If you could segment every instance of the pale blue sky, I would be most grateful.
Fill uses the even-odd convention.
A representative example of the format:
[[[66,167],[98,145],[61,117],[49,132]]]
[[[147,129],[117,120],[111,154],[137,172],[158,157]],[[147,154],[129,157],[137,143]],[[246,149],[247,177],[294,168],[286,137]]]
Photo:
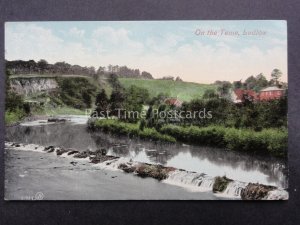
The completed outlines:
[[[287,73],[287,34],[285,21],[123,21],[103,21],[101,22],[9,22],[5,24],[5,41],[6,59],[10,60],[21,59],[26,60],[31,59],[38,60],[42,58],[51,63],[58,61],[65,61],[72,64],[78,64],[84,66],[106,66],[110,64],[126,65],[130,67],[148,71],[156,77],[167,76],[165,75],[181,76],[184,80],[197,82],[208,83],[218,80],[237,80],[244,79],[250,75],[256,75],[263,72],[268,78],[273,68],[279,68],[284,73],[283,80],[286,81]],[[199,35],[194,34],[198,28],[204,31],[213,30],[239,31],[240,36],[222,35],[217,36]],[[266,35],[258,36],[250,36],[242,35],[244,30],[249,31],[259,30],[266,32]]]

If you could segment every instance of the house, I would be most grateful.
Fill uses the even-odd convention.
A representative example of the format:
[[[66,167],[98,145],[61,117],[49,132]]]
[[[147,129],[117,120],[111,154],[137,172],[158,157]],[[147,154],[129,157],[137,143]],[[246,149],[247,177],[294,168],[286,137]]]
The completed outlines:
[[[269,100],[277,99],[281,98],[284,94],[285,90],[277,87],[275,86],[271,87],[268,87],[264,89],[261,90],[259,94],[259,99],[260,101]]]
[[[247,99],[251,101],[255,101],[259,100],[258,94],[255,91],[251,90],[235,89],[230,94],[230,100],[235,103],[241,103],[245,101]]]
[[[164,103],[171,106],[181,107],[183,102],[177,98],[168,98],[166,99],[165,99]]]

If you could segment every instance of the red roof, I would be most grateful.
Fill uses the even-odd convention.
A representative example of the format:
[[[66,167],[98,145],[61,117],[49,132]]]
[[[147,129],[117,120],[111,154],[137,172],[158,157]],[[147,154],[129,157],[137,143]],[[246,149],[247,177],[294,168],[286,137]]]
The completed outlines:
[[[169,98],[165,100],[165,103],[169,105],[173,105],[178,106],[178,107],[182,105],[182,101],[178,100],[180,99],[174,98]]]
[[[252,90],[245,90],[241,89],[238,89],[234,90],[235,95],[237,96],[237,100],[243,101],[243,96],[246,95],[250,96],[254,99],[252,100],[257,100],[258,98],[258,96],[256,92]]]

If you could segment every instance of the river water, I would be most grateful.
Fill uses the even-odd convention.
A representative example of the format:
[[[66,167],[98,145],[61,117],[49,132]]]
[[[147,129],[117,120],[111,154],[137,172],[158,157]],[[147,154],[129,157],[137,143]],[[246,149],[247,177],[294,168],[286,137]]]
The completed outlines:
[[[233,180],[258,183],[276,186],[282,188],[287,188],[287,167],[286,162],[275,158],[263,156],[254,156],[226,150],[200,146],[193,146],[182,144],[164,144],[105,134],[100,132],[92,133],[86,129],[87,118],[83,116],[67,116],[68,122],[64,123],[47,123],[47,121],[39,120],[25,123],[6,129],[6,141],[37,144],[45,146],[51,145],[75,149],[80,151],[104,148],[108,149],[108,154],[132,159],[135,161],[160,164],[205,174],[213,177],[225,175]],[[34,152],[23,152],[6,149],[6,199],[20,199],[27,195],[31,196],[40,190],[48,190],[46,199],[213,199],[217,197],[209,193],[198,193],[190,192],[184,189],[150,179],[143,179],[116,171],[103,171],[99,172],[86,163],[80,163],[75,167],[66,159],[57,159],[53,156],[47,156]],[[76,187],[75,191],[69,184],[73,183]],[[101,191],[94,189],[101,185]]]

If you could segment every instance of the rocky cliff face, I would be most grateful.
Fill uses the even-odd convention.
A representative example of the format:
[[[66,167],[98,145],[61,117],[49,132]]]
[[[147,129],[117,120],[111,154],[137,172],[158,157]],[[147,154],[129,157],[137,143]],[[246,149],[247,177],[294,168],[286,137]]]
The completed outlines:
[[[40,92],[50,92],[55,90],[58,88],[58,84],[56,80],[53,78],[43,78],[37,77],[35,78],[15,78],[10,80],[10,85],[12,90],[13,90],[19,94],[24,95],[28,95]]]

